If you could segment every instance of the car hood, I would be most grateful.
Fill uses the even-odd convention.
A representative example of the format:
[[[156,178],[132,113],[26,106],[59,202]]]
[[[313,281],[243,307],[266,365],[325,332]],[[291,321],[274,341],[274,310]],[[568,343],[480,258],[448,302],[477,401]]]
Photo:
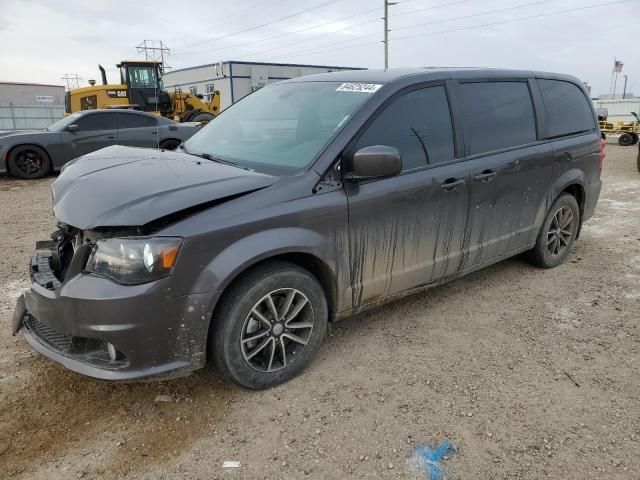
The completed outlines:
[[[61,222],[82,229],[101,227],[141,226],[160,218],[189,208],[262,189],[275,183],[278,178],[207,160],[183,153],[130,147],[112,146],[81,157],[69,163],[52,185],[53,209],[56,218]]]
[[[0,130],[0,138],[4,138],[9,137],[22,135],[37,134],[41,134],[46,131],[42,129],[38,130],[32,129],[30,130]]]

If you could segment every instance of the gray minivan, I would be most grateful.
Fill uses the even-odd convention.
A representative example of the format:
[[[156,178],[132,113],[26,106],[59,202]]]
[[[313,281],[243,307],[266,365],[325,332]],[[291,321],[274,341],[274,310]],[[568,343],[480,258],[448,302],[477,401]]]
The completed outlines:
[[[247,388],[266,388],[288,380],[301,371],[319,349],[329,322],[418,290],[437,285],[525,251],[534,266],[555,267],[566,259],[584,221],[592,216],[599,196],[604,158],[596,116],[583,85],[574,77],[539,72],[484,69],[414,69],[391,71],[350,71],[303,77],[267,86],[232,106],[175,151],[110,147],[69,162],[52,186],[54,214],[59,225],[50,240],[38,242],[30,267],[32,286],[18,301],[12,324],[36,350],[76,372],[107,380],[160,379],[188,374],[211,359],[225,376]]]

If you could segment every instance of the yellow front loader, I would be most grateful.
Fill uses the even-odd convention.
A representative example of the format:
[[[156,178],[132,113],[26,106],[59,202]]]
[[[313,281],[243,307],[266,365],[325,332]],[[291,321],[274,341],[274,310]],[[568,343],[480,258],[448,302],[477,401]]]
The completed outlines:
[[[108,84],[104,68],[100,66],[102,85],[96,85],[95,81],[91,81],[89,86],[70,90],[67,94],[67,113],[73,113],[79,111],[91,109],[116,108],[128,108],[155,113],[182,122],[192,121],[207,122],[214,118],[220,111],[220,91],[215,91],[211,96],[210,101],[204,101],[202,95],[192,95],[177,89],[172,92],[168,92],[163,89],[161,78],[161,66],[159,62],[135,60],[121,62],[118,66],[120,73],[120,84]]]

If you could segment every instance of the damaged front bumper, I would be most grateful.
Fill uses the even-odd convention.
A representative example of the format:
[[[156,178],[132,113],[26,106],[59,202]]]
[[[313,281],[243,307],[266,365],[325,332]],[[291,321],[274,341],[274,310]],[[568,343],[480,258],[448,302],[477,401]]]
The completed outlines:
[[[207,310],[210,295],[198,294],[175,297],[170,296],[170,277],[146,284],[130,286],[120,285],[110,280],[81,272],[90,250],[87,246],[76,251],[63,281],[58,280],[50,269],[50,252],[38,251],[31,261],[31,287],[18,299],[13,317],[12,327],[15,335],[21,328],[26,339],[34,349],[71,370],[94,378],[123,381],[164,379],[187,375],[193,370],[203,367],[206,361],[206,344],[209,314]]]

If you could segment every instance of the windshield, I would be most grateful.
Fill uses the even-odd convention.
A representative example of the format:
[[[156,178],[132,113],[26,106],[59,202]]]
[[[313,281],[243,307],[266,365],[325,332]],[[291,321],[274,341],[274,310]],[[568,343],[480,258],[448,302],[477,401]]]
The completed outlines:
[[[156,77],[155,66],[128,66],[127,69],[129,75],[130,85],[133,88],[157,88],[158,85]]]
[[[81,112],[76,112],[61,119],[52,124],[45,129],[53,132],[60,132],[64,130],[67,126],[72,124],[81,116]]]
[[[293,173],[309,165],[333,135],[344,126],[362,104],[378,89],[380,85],[368,85],[368,89],[351,88],[362,84],[348,84],[340,82],[302,82],[275,84],[257,91],[223,112],[185,143],[185,151],[200,155],[204,154],[248,168],[276,175]]]

